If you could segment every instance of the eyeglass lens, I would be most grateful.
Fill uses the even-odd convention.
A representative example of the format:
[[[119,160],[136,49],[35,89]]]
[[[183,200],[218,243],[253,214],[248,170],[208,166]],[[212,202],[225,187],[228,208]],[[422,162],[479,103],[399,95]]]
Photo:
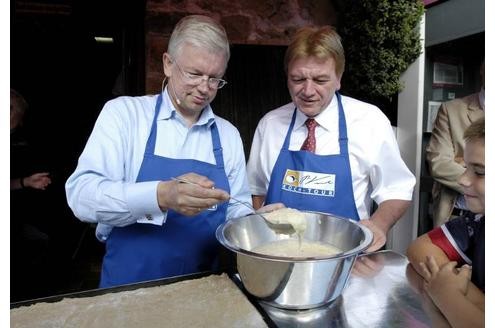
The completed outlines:
[[[207,83],[210,88],[220,89],[221,88],[227,84],[227,81],[217,78],[213,78],[208,76],[196,74],[184,71],[180,64],[176,61],[174,61],[182,74],[194,85],[198,85],[202,83],[202,81],[206,79]]]

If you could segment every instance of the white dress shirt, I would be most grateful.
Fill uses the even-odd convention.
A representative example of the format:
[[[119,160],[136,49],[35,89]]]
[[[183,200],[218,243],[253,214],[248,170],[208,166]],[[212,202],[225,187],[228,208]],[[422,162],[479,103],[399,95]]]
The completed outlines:
[[[415,178],[402,160],[393,130],[388,119],[377,107],[349,97],[342,96],[342,101],[347,127],[349,156],[353,182],[354,198],[360,219],[369,219],[372,199],[378,204],[386,200],[392,199],[411,200],[415,182]],[[266,195],[272,170],[278,157],[288,130],[295,106],[292,102],[266,114],[260,121],[256,129],[247,166],[248,178],[253,195]],[[316,130],[316,149],[315,154],[324,155],[336,154],[340,153],[338,138],[338,99],[334,96],[328,107],[315,118],[318,123]],[[307,136],[307,129],[304,123],[307,118],[302,112],[297,111],[296,118],[288,150],[299,150]]]
[[[160,225],[166,221],[166,214],[159,207],[157,199],[157,186],[160,181],[135,182],[140,169],[155,112],[155,106],[158,95],[137,97],[119,97],[106,103],[99,116],[83,152],[80,157],[75,171],[66,182],[66,190],[68,202],[76,217],[85,222],[98,223],[96,234],[99,240],[105,241],[113,226],[126,226],[137,222]],[[204,109],[197,123],[188,128],[184,119],[173,107],[167,92],[163,92],[163,99],[157,121],[157,136],[154,154],[165,157],[179,159],[193,159],[215,164],[210,129],[211,123],[216,122],[223,150],[225,170],[233,197],[251,203],[250,191],[246,175],[243,146],[239,132],[231,123],[215,115],[209,105]],[[232,202],[227,209],[227,218],[238,217],[249,213],[249,208]]]

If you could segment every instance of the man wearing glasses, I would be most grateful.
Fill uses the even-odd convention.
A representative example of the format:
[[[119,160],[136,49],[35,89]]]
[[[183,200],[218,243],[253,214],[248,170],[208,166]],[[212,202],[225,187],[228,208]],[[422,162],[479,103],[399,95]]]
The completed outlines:
[[[96,235],[99,240],[106,243],[106,253],[103,261],[100,288],[215,269],[218,261],[219,245],[215,238],[215,230],[225,219],[248,214],[250,209],[228,202],[230,196],[251,203],[250,192],[245,171],[245,159],[240,134],[232,124],[214,114],[210,105],[217,93],[227,82],[223,80],[230,54],[228,40],[224,28],[209,17],[193,15],[184,18],[176,25],[162,59],[166,84],[160,95],[139,97],[120,97],[105,104],[75,170],[66,183],[67,200],[75,215],[84,222],[97,223]],[[179,183],[175,177],[192,183]]]

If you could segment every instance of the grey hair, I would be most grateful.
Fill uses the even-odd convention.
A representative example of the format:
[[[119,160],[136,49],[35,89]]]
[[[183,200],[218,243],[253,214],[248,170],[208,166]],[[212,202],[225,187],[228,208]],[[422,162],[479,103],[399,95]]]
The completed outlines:
[[[220,52],[224,55],[227,63],[230,57],[230,51],[228,38],[225,29],[216,21],[208,16],[198,15],[191,15],[183,18],[178,22],[173,31],[169,41],[167,52],[175,59],[180,52],[182,47],[185,43],[211,51],[216,53]]]

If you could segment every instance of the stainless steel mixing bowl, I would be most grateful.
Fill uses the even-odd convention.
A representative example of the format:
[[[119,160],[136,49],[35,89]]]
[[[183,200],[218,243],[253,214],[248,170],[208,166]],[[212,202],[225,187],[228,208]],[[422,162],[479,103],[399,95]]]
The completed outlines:
[[[307,223],[307,228],[303,236],[304,240],[324,242],[341,249],[342,253],[332,256],[300,258],[269,256],[251,251],[258,246],[278,240],[298,237],[278,234],[269,228],[262,218],[255,215],[251,215],[227,221],[217,228],[216,237],[223,246],[237,254],[237,269],[246,290],[261,301],[276,307],[288,309],[307,309],[319,307],[336,299],[342,292],[346,284],[356,257],[362,252],[369,247],[373,239],[372,232],[367,228],[349,219],[315,212],[304,212]]]

